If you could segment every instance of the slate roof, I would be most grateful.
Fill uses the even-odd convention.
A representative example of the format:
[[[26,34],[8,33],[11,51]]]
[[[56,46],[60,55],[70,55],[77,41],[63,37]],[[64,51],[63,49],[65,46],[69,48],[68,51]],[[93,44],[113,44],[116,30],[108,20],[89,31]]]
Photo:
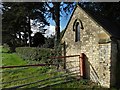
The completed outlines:
[[[79,6],[77,5],[74,9],[74,10],[69,20],[64,32],[65,33],[66,30],[68,26],[69,22],[70,22],[75,10],[76,10],[77,6],[78,7],[84,11],[86,11],[84,12],[90,16],[88,17],[90,17],[94,20],[108,32],[111,36],[115,38],[120,39],[120,26],[116,25],[115,22],[111,21],[110,21],[107,19],[106,19],[95,13],[92,13],[88,11],[84,10]],[[64,35],[64,34],[63,34],[63,35]]]

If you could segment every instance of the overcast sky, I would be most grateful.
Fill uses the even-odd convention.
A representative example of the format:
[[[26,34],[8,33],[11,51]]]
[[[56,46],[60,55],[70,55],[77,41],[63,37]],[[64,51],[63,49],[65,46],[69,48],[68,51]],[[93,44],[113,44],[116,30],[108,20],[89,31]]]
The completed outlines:
[[[55,26],[53,25],[49,25],[51,26],[46,26],[45,29],[47,29],[45,32],[44,36],[46,37],[50,37],[51,35],[55,35]],[[39,27],[37,26],[32,26],[33,20],[31,20],[31,29],[33,33],[32,34],[33,37],[35,33],[40,31]]]

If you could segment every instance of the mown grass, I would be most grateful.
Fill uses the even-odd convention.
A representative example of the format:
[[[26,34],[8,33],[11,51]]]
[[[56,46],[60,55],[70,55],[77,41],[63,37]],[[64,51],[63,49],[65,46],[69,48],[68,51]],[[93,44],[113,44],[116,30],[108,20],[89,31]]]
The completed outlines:
[[[2,74],[2,82],[3,88],[7,88],[15,86],[17,86],[30,83],[33,82],[39,81],[39,82],[32,84],[24,86],[24,87],[28,88],[29,87],[35,87],[33,86],[39,87],[37,86],[41,85],[45,83],[48,84],[50,81],[50,79],[48,79],[57,75],[59,75],[63,73],[64,72],[60,72],[50,73],[53,72],[55,69],[56,67],[51,67],[45,66],[43,67],[37,67],[21,68],[17,68],[7,69],[3,69]],[[37,63],[39,62],[32,61],[32,62],[21,59],[16,53],[9,53],[7,48],[2,48],[2,66],[8,66],[25,65],[30,64]],[[47,80],[44,79],[48,78]],[[58,78],[56,79],[55,77],[56,81]],[[45,74],[48,73],[50,74]],[[53,69],[51,68],[55,68]],[[40,81],[41,80],[43,81]]]
[[[101,88],[101,87],[91,81],[87,80],[82,80],[76,81],[78,80],[73,80],[73,81],[65,83],[62,83],[58,85],[53,86],[52,88],[76,88],[89,90],[87,89],[94,89],[92,90],[96,89]]]
[[[9,87],[27,83],[33,82],[40,79],[47,77],[47,75],[41,76],[40,75],[40,74],[45,72],[47,71],[49,67],[43,67],[45,68],[41,67],[32,67],[28,68],[23,68],[7,69],[3,69],[2,74],[2,82],[8,82],[13,81],[19,79],[27,78],[28,77],[32,77],[24,80],[18,80],[18,81],[5,84],[3,84],[3,88],[7,87],[5,88]],[[2,51],[2,66],[6,66],[21,65],[27,65],[28,63],[24,60],[19,57],[16,53],[8,53],[8,50],[5,48],[3,48]]]
[[[35,67],[23,68],[7,69],[3,69],[2,74],[2,82],[3,88],[7,88],[15,86],[18,86],[30,83],[33,83],[29,85],[24,86],[23,88],[39,88],[41,87],[46,88],[44,87],[53,88],[77,88],[86,89],[90,88],[94,89],[95,88],[99,88],[99,86],[98,86],[94,83],[90,81],[86,80],[82,80],[78,81],[71,77],[68,73],[68,76],[64,71],[52,73],[50,72],[54,72],[56,69],[56,67],[51,67],[45,66],[47,67]],[[3,66],[20,65],[25,65],[30,63],[30,61],[27,61],[22,59],[15,53],[8,53],[8,49],[4,48],[2,50],[2,64]],[[63,82],[71,79],[72,81],[65,83],[61,83]],[[5,85],[5,82],[9,82],[7,83]],[[66,76],[62,76],[64,75],[66,74]],[[35,83],[32,82],[36,82],[37,83]],[[39,81],[37,82],[35,81]],[[56,84],[57,83],[59,84]]]

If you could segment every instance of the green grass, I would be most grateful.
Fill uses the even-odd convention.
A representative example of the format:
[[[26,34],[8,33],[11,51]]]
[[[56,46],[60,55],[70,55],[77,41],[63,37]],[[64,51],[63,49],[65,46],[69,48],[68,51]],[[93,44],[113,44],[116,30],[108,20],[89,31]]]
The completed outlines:
[[[17,57],[16,53],[7,53],[8,51],[8,49],[4,48],[2,48],[2,66],[6,66],[7,64],[7,66],[14,65],[23,65],[28,64],[18,56]]]
[[[3,53],[2,56],[2,62],[3,66],[9,65],[7,66],[12,65],[23,65],[28,64],[18,56],[17,57],[16,53]]]
[[[45,68],[41,67],[33,67],[29,68],[21,68],[9,69],[5,69],[3,70],[2,79],[3,82],[7,82],[19,79],[30,77],[33,77],[27,80],[23,80],[15,82],[10,83],[12,84],[6,84],[2,86],[4,87],[8,87],[13,86],[19,84],[19,85],[22,84],[29,83],[40,79],[45,78],[45,74],[43,78],[42,75],[40,78],[40,74],[47,71],[48,69],[48,67],[43,67]],[[19,65],[26,65],[27,63],[26,61],[22,59],[18,56],[17,55],[16,53],[6,53],[9,51],[5,48],[3,48],[2,51],[3,52],[2,55],[2,66],[6,66]],[[39,77],[34,77],[37,76]]]
[[[87,90],[91,88],[92,89],[96,88],[95,89],[100,88],[100,86],[96,86],[98,85],[88,80],[84,80],[76,81],[78,80],[73,80],[73,81],[65,83],[62,83],[58,85],[53,86],[52,88],[75,88],[86,89]]]
[[[19,81],[17,81],[5,84],[3,84],[3,88],[8,88],[14,86],[25,84],[38,81],[39,80],[40,80],[53,77],[56,75],[60,75],[60,73],[56,72],[57,73],[47,74],[45,73],[53,72],[53,69],[49,69],[52,68],[56,68],[54,67],[49,67],[45,66],[47,67],[35,67],[23,68],[7,69],[3,69],[2,78],[2,82],[8,82],[16,80],[17,80]],[[2,66],[6,66],[21,65],[25,65],[31,63],[30,61],[27,61],[22,59],[15,53],[8,53],[8,49],[4,48],[2,48]],[[49,83],[49,80],[47,80],[43,82],[37,82],[39,83],[32,84],[28,86],[27,87],[27,88],[30,87],[36,86],[41,84],[48,83]],[[29,79],[22,80],[18,80],[19,79],[27,78],[30,77]],[[37,63],[34,61],[31,62],[33,63]]]
[[[24,88],[30,88],[32,87],[37,88],[43,86],[43,88],[47,86],[47,87],[54,88],[83,88],[85,89],[90,88],[95,89],[93,88],[98,88],[98,86],[90,81],[86,80],[82,80],[78,81],[74,79],[68,74],[66,77],[60,76],[58,75],[65,75],[64,71],[61,72],[49,73],[54,71],[56,70],[55,67],[49,67],[45,66],[47,67],[36,67],[22,68],[8,69],[4,69],[2,75],[2,82],[8,82],[13,81],[13,82],[5,84],[3,84],[3,88],[7,88],[15,86],[17,86],[29,83],[34,82],[41,80],[42,80],[44,81],[37,82],[37,83],[25,86]],[[18,65],[25,65],[30,63],[30,61],[27,61],[22,59],[15,53],[7,53],[8,51],[8,49],[4,48],[2,50],[2,64],[3,66]],[[73,80],[73,81],[66,83],[60,83],[65,81],[67,80],[71,80],[69,79]],[[18,79],[23,79],[24,78],[29,78],[24,80],[20,80]],[[45,80],[46,78],[50,78],[46,80]],[[52,77],[56,77],[57,78],[52,78]],[[14,81],[14,80],[18,80],[19,81]],[[50,74],[45,74],[48,73]],[[51,84],[52,86],[49,85]],[[59,84],[56,84],[57,83]],[[55,84],[57,85],[54,85]]]

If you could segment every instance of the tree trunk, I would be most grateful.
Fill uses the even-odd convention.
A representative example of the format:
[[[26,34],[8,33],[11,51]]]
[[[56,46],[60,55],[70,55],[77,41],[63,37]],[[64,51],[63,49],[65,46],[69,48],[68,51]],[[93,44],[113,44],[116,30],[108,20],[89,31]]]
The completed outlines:
[[[55,19],[54,17],[55,21],[54,19],[56,25],[55,28],[55,50],[56,56],[59,56],[60,48],[59,49],[60,41],[60,2],[55,2],[53,3],[54,7],[54,11],[55,9],[53,16],[54,14]],[[58,70],[60,66],[60,60],[58,59],[56,59],[58,65],[57,68]]]
[[[55,20],[55,25],[56,23],[55,30],[55,48],[57,48],[60,43],[60,2],[52,3],[54,4],[55,14],[54,12]]]
[[[29,47],[31,47],[31,28],[30,21],[30,17],[28,15],[28,31],[29,43]]]
[[[20,44],[22,40],[21,37],[21,33],[19,31],[18,35],[19,33],[19,38]]]
[[[24,33],[24,41],[26,47],[27,45],[27,35],[25,31]]]

